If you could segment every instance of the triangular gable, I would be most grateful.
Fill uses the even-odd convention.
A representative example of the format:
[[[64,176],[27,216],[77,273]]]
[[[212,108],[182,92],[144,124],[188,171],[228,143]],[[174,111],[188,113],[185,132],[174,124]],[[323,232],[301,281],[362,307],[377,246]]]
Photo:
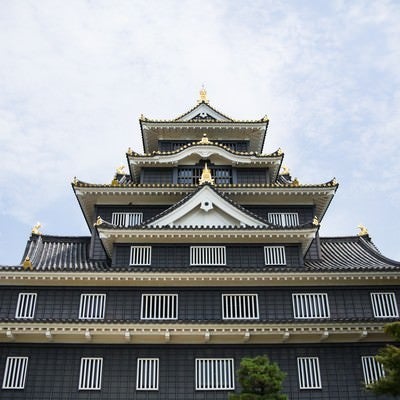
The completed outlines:
[[[232,121],[231,119],[216,110],[208,104],[204,102],[201,102],[195,107],[175,120],[177,121],[185,121],[198,120],[196,121],[206,120],[227,121]]]
[[[180,205],[173,207],[163,215],[150,222],[148,226],[154,227],[173,226],[201,227],[202,226],[214,227],[249,226],[253,227],[268,226],[265,222],[253,216],[242,210],[224,198],[208,185],[205,185],[198,191],[184,199]]]

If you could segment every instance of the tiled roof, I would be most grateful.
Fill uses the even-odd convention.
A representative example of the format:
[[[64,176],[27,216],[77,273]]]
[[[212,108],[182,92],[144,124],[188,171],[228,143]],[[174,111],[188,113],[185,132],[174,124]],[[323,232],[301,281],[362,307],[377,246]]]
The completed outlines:
[[[400,269],[400,262],[394,261],[383,256],[368,237],[362,237],[357,236],[353,237],[333,237],[321,238],[320,242],[321,246],[321,260],[305,260],[305,268],[312,270],[359,270]]]
[[[66,270],[75,271],[101,271],[107,269],[109,265],[107,261],[93,261],[89,259],[89,255],[90,237],[67,237],[43,235],[35,235],[33,233],[27,243],[22,263],[27,255],[32,263],[34,271],[62,271]]]

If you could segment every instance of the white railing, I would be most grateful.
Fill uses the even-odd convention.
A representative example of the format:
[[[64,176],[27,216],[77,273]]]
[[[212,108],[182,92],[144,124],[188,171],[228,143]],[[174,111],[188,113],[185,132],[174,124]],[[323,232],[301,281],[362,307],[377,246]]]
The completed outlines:
[[[143,219],[143,213],[139,212],[113,212],[112,215],[112,219],[111,223],[120,227],[128,227],[132,226],[139,225],[142,223]]]

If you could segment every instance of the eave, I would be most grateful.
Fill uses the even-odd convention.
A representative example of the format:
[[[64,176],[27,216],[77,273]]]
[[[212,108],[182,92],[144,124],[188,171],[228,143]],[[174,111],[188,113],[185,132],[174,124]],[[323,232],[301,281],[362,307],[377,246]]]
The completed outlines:
[[[7,286],[39,286],[62,287],[69,286],[78,287],[82,286],[93,287],[186,287],[273,287],[346,286],[387,286],[400,284],[400,270],[388,271],[371,270],[367,271],[356,271],[352,270],[342,271],[305,271],[281,272],[277,271],[269,272],[246,272],[245,276],[242,272],[209,272],[205,274],[201,272],[184,272],[184,270],[177,272],[150,272],[130,271],[128,267],[123,271],[112,270],[105,272],[100,271],[92,272],[63,271],[47,272],[25,271],[21,270],[12,270],[6,269],[0,270],[0,284]]]
[[[6,323],[0,322],[0,341],[7,343],[66,343],[97,344],[243,344],[316,343],[320,342],[329,343],[386,342],[391,340],[384,332],[384,322],[331,322],[279,323],[252,323],[238,322],[205,324],[201,323],[176,323],[171,320],[163,323],[83,323],[34,322]]]
[[[224,228],[202,228],[180,227],[170,228],[166,227],[160,228],[156,227],[133,229],[135,228],[109,228],[101,226],[96,226],[100,238],[107,253],[111,257],[114,245],[117,243],[161,243],[178,241],[181,243],[237,243],[242,243],[248,239],[252,243],[287,243],[300,244],[301,248],[302,256],[304,256],[316,234],[318,227],[303,229],[266,229],[262,227],[258,229],[249,227],[244,229],[240,227]]]

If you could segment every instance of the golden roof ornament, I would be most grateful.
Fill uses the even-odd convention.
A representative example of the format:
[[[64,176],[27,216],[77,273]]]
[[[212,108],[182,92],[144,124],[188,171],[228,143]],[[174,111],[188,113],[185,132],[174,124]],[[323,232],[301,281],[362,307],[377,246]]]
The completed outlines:
[[[33,265],[31,261],[29,256],[26,256],[26,257],[22,264],[23,269],[25,270],[30,269],[28,270],[33,270]]]
[[[299,180],[296,178],[292,181],[292,186],[294,186],[298,187],[300,184]]]
[[[206,183],[208,183],[212,185],[214,184],[214,179],[212,179],[211,171],[208,169],[207,164],[208,163],[205,163],[205,167],[203,169],[201,177],[199,181],[199,184],[202,185]]]
[[[285,164],[284,166],[283,164],[282,169],[279,174],[282,175],[290,175],[290,171],[288,167]]]
[[[207,98],[207,92],[203,84],[202,87],[202,88],[199,93],[200,95],[198,102],[199,103],[204,103],[208,104],[209,102],[209,100]]]
[[[40,231],[41,226],[42,226],[40,222],[37,222],[32,229],[31,233],[35,235],[42,235],[42,233]]]
[[[206,133],[204,133],[202,139],[197,143],[207,145],[213,143],[210,141],[209,140]]]
[[[132,155],[133,153],[132,149],[129,147],[128,148],[127,153],[128,155]]]
[[[312,223],[313,226],[317,226],[321,225],[319,223],[318,217],[316,216],[314,216]]]
[[[94,222],[94,226],[98,226],[102,224],[103,224],[104,221],[103,220],[100,216],[98,216],[95,223]]]
[[[72,181],[72,184],[75,185],[77,185],[78,181],[77,177],[75,175]]]
[[[279,147],[277,151],[278,156],[282,155],[283,154],[283,150]]]
[[[368,236],[369,234],[367,229],[364,225],[360,224],[356,227],[360,229],[360,233],[359,231],[358,236],[362,237],[364,236]]]
[[[123,165],[119,166],[116,170],[116,174],[119,175],[124,175],[125,173],[124,168],[125,170],[125,166]]]

